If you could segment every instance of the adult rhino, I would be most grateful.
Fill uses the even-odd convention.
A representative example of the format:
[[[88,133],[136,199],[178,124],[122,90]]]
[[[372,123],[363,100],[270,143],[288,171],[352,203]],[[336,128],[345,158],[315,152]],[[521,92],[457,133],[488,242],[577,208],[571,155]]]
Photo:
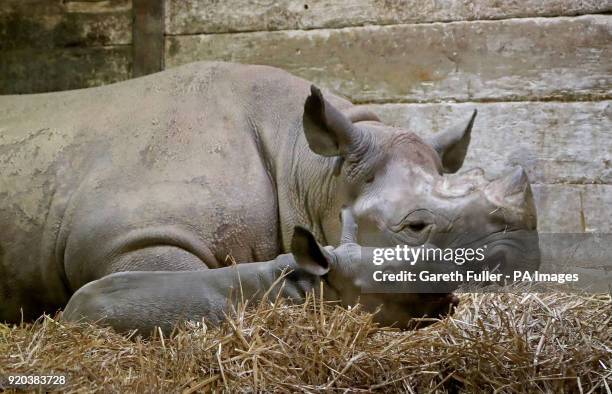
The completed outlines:
[[[360,244],[394,245],[399,242],[412,245],[436,241],[454,246],[499,241],[500,254],[522,252],[524,248],[511,234],[536,230],[535,210],[526,176],[522,170],[489,184],[478,171],[454,179],[443,175],[459,170],[466,154],[475,113],[458,125],[427,142],[410,132],[382,124],[374,114],[277,68],[221,63],[195,63],[153,75],[98,88],[46,94],[0,97],[0,320],[15,322],[63,307],[75,291],[90,282],[120,271],[188,271],[226,266],[230,253],[238,262],[265,261],[289,251],[294,226],[309,228],[323,245],[339,244],[341,206],[350,203],[360,226]],[[431,296],[418,303],[411,297],[404,309],[396,308],[397,321],[403,324],[412,316],[427,313]],[[438,237],[449,233],[471,234],[477,228],[485,237],[448,237]]]

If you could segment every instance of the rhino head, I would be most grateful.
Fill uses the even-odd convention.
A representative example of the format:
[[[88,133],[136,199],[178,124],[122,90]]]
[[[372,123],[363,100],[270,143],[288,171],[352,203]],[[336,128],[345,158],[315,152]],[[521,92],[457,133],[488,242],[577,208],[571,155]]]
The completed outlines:
[[[324,296],[347,307],[360,304],[364,310],[374,314],[374,321],[387,326],[394,326],[402,329],[420,327],[430,324],[434,319],[443,317],[452,312],[459,302],[457,297],[451,293],[437,294],[428,294],[407,292],[413,285],[400,284],[402,291],[377,293],[368,290],[372,282],[372,273],[375,268],[372,264],[372,252],[374,248],[361,246],[357,243],[358,225],[350,208],[345,207],[341,210],[342,224],[342,231],[340,243],[337,247],[327,246],[323,247],[315,239],[311,232],[299,226],[295,226],[291,247],[292,254],[299,268],[297,272],[306,272],[310,275],[320,277],[323,282]],[[423,317],[434,318],[425,323],[417,318]],[[300,275],[291,278],[297,282]]]
[[[414,246],[428,244],[443,248],[477,247],[488,244],[489,256],[495,257],[495,263],[502,270],[508,270],[527,261],[531,269],[539,265],[539,249],[537,245],[537,222],[534,200],[526,173],[519,167],[498,179],[491,181],[486,179],[481,168],[459,173],[466,156],[476,112],[469,114],[466,119],[426,140],[407,130],[385,125],[373,114],[358,107],[340,110],[326,100],[320,90],[313,86],[304,107],[304,131],[310,149],[319,155],[335,158],[338,200],[337,204],[350,204],[360,228],[358,241],[361,245],[391,247],[400,244]],[[330,214],[328,219],[322,218],[322,226],[328,240],[338,241],[340,222]]]

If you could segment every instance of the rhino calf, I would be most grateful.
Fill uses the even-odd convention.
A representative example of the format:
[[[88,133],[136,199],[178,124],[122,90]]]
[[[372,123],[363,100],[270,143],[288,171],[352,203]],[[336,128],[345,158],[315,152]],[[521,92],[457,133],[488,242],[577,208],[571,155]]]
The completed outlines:
[[[414,294],[390,294],[386,296],[363,294],[360,286],[369,281],[370,253],[362,253],[362,247],[356,243],[357,224],[347,208],[342,211],[343,222],[342,239],[339,248],[322,247],[311,232],[299,226],[295,228],[291,244],[291,253],[280,255],[272,261],[243,264],[211,270],[190,272],[186,271],[173,272],[157,271],[125,272],[115,273],[85,285],[72,296],[63,314],[63,320],[95,322],[113,327],[117,331],[124,332],[136,329],[143,335],[148,335],[158,327],[168,334],[179,321],[203,321],[216,325],[223,321],[233,305],[241,301],[259,301],[266,296],[273,300],[279,295],[294,302],[303,302],[307,293],[314,291],[319,297],[321,289],[324,299],[350,305],[361,302],[369,312],[377,312],[374,319],[387,324],[399,324],[403,329],[409,324],[414,312]],[[459,303],[456,295],[446,294],[431,294],[428,309],[432,317],[441,317]],[[434,302],[438,308],[430,308]]]

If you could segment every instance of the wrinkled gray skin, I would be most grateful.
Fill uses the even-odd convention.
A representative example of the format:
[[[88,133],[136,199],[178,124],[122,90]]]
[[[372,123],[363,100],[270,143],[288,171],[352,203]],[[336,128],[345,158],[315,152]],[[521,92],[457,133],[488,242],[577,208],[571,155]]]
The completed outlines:
[[[271,261],[236,265],[213,270],[170,272],[165,271],[145,272],[123,272],[115,273],[89,283],[79,289],[71,298],[63,313],[63,319],[70,321],[93,322],[111,326],[119,331],[137,330],[144,335],[151,334],[158,327],[168,334],[180,321],[188,320],[215,325],[223,321],[226,315],[230,315],[240,302],[257,302],[264,297],[272,301],[279,295],[294,302],[303,302],[308,294],[312,292],[319,298],[321,293],[326,300],[339,301],[344,305],[355,305],[359,301],[368,306],[378,307],[378,297],[361,293],[360,284],[372,280],[368,269],[357,269],[372,265],[366,250],[356,243],[357,226],[347,208],[343,212],[344,227],[341,245],[336,248],[320,246],[309,231],[299,226],[294,229],[291,245],[291,254],[283,254]],[[388,324],[393,324],[398,310],[405,309],[407,299],[415,295],[398,294],[385,300],[385,305],[379,313],[391,320]],[[452,305],[457,305],[459,299],[448,294],[432,298],[427,313],[435,317],[449,313]]]
[[[522,254],[524,247],[512,234],[536,230],[535,208],[525,173],[520,170],[491,184],[479,173],[448,177],[463,165],[474,117],[426,142],[409,131],[384,125],[372,114],[279,69],[223,63],[195,63],[153,75],[103,87],[58,93],[0,97],[0,320],[15,322],[63,307],[75,291],[90,282],[119,271],[201,271],[228,265],[229,253],[239,262],[266,261],[289,250],[294,226],[307,227],[323,245],[337,245],[340,237],[339,208],[350,203],[360,226],[359,244],[382,245],[433,243],[439,246],[484,243],[502,233],[501,253]],[[419,316],[433,305],[428,296],[408,302],[396,320],[405,325],[408,316]],[[174,300],[163,300],[172,309]]]

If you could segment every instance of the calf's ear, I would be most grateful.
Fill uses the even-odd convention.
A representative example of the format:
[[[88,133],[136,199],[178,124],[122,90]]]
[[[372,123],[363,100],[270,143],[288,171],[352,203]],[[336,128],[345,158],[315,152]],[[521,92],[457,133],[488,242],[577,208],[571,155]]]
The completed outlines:
[[[451,173],[457,172],[462,166],[466,156],[471,137],[471,132],[477,112],[475,109],[468,120],[457,123],[442,132],[436,134],[432,137],[428,141],[438,153],[442,162],[444,168],[444,172]]]
[[[295,226],[291,246],[291,251],[299,267],[311,274],[319,276],[325,275],[329,271],[333,257],[320,245],[318,243],[311,232],[300,226]]]
[[[312,151],[323,156],[340,156],[346,154],[354,144],[360,140],[359,130],[353,126],[352,121],[324,98],[322,92],[315,86],[311,84],[311,93],[306,100],[304,107],[303,122],[304,131],[309,146]]]

